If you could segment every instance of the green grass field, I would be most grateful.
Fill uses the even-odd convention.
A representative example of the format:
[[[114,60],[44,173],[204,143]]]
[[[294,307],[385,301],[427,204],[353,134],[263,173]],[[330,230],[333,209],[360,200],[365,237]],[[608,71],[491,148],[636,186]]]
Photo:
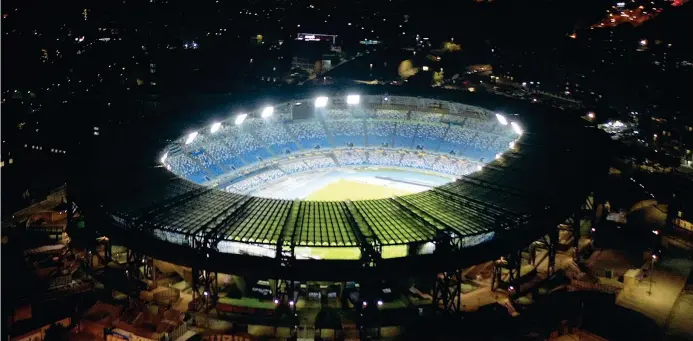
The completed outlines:
[[[328,185],[323,188],[312,193],[305,200],[320,201],[357,200],[378,199],[407,194],[411,193],[405,190],[387,187],[348,180],[339,180]]]

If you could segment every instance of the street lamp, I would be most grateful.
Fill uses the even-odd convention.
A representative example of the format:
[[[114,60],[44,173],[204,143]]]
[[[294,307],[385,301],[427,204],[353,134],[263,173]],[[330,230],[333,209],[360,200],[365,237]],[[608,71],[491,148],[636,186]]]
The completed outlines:
[[[653,276],[653,270],[654,264],[657,259],[657,255],[653,253],[651,257],[651,260],[649,272],[650,281],[649,282],[649,286],[648,295],[650,295],[652,294]]]

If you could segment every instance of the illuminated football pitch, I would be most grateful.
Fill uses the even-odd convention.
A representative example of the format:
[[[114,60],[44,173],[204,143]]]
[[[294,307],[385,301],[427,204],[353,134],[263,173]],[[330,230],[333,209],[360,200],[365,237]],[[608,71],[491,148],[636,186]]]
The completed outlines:
[[[366,167],[352,168],[340,167],[297,174],[284,177],[250,193],[255,196],[282,199],[296,199],[316,201],[366,200],[387,198],[424,191],[436,186],[444,184],[453,180],[451,177],[429,172],[407,169],[402,169],[375,167]]]
[[[326,201],[351,200],[358,200],[377,199],[403,195],[416,192],[416,190],[403,188],[390,187],[380,184],[375,184],[362,182],[351,180],[340,179],[335,182],[331,183],[307,196],[305,200],[314,201]]]

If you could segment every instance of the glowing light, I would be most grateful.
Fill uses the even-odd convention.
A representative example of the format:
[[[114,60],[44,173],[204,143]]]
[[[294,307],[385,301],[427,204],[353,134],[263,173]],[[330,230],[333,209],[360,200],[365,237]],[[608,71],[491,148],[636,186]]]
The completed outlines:
[[[502,154],[501,153],[497,153],[495,156],[496,161],[497,160],[500,159]]]
[[[274,304],[279,304],[279,300],[278,299],[274,299]]]
[[[503,115],[499,114],[496,114],[496,117],[500,124],[505,125],[509,124],[508,123],[507,119]]]
[[[198,132],[191,132],[186,139],[185,144],[187,145],[193,142],[198,135]]]
[[[368,305],[366,301],[363,301],[362,304],[363,307],[367,307],[367,305]]]
[[[481,171],[483,168],[483,166],[482,165],[478,165],[477,167],[477,171]]]
[[[378,300],[377,303],[378,306],[382,306],[383,305],[383,301],[382,300]]]
[[[206,291],[205,290],[203,294],[205,295],[203,296],[207,296],[210,294]]]
[[[221,129],[222,123],[220,122],[216,122],[211,125],[210,131],[212,134],[215,133]]]
[[[322,108],[327,106],[328,98],[329,97],[322,96],[315,98],[315,107],[318,108]]]
[[[596,232],[596,228],[591,228],[591,232]]]
[[[509,147],[509,148],[513,149],[515,146],[515,141],[512,141],[508,143]]]
[[[164,164],[166,159],[167,159],[168,155],[168,152],[167,152],[161,157],[160,161],[163,165]]]
[[[289,300],[289,305],[293,307],[294,306],[294,302],[292,299],[290,302]]]
[[[235,121],[234,121],[236,125],[239,125],[246,119],[247,115],[248,114],[241,114],[237,116],[236,115]]]
[[[268,106],[264,108],[261,115],[262,118],[266,118],[272,116],[274,111],[274,109],[272,106]]]
[[[593,112],[589,112],[587,116],[591,119],[594,119],[595,117],[595,113]]]
[[[347,104],[350,105],[356,105],[360,103],[360,96],[358,95],[348,95],[347,98]]]
[[[653,230],[652,233],[656,235],[659,235],[659,231],[657,230]]]
[[[515,122],[511,122],[510,124],[514,132],[518,134],[518,135],[522,135],[523,133],[523,131],[521,127]]]
[[[648,42],[646,39],[641,40],[639,43],[641,46],[647,46]]]
[[[468,90],[470,92],[474,92],[477,90],[473,87],[469,87]]]

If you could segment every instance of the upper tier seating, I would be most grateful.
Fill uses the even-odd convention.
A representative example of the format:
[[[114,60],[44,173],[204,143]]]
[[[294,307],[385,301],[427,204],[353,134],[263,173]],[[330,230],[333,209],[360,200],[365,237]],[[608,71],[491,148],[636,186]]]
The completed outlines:
[[[334,147],[338,148],[351,145],[360,147],[365,145],[365,136],[363,120],[357,119],[350,119],[348,120],[328,121],[326,122],[328,129],[332,135],[334,143]]]
[[[299,121],[295,121],[291,123],[287,123],[286,126],[299,141],[304,149],[315,149],[317,145],[321,148],[328,148],[329,146],[327,136],[322,126],[318,121],[312,120],[303,120]]]

